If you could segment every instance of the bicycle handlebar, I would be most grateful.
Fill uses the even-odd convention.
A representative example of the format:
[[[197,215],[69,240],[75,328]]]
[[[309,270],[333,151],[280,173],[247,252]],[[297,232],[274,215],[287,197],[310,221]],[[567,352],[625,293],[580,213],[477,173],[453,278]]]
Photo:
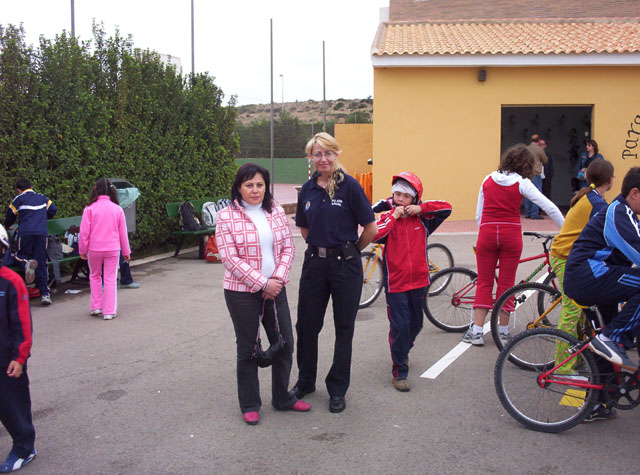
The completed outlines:
[[[522,233],[525,236],[531,236],[535,237],[539,239],[544,239],[543,244],[542,242],[543,247],[545,250],[545,252],[548,252],[548,248],[547,246],[553,239],[556,235],[557,234],[544,234],[533,231],[526,231]]]

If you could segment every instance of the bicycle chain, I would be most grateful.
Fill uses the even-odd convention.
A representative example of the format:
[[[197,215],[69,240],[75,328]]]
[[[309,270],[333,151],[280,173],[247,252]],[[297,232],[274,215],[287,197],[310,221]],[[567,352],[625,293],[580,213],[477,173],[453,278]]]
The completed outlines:
[[[617,372],[608,376],[603,385],[603,391],[607,406],[611,406],[616,407],[621,410],[628,410],[637,407],[640,403],[640,382],[636,373]]]

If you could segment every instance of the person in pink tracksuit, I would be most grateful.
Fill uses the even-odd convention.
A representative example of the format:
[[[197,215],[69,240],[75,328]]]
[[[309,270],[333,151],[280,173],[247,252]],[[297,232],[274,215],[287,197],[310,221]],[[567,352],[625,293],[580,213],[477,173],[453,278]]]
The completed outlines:
[[[88,206],[84,209],[79,232],[79,253],[82,259],[88,260],[90,272],[91,306],[90,315],[95,316],[103,315],[105,320],[110,320],[116,317],[117,305],[117,293],[116,288],[119,257],[121,250],[125,261],[129,261],[131,253],[128,240],[124,211],[120,207],[116,189],[107,178],[99,178],[92,190]]]

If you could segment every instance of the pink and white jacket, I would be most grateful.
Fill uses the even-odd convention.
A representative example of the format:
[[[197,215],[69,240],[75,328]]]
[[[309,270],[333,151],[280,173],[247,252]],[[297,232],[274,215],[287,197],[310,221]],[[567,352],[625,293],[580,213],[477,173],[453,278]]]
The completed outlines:
[[[261,249],[258,232],[253,222],[241,205],[236,200],[232,205],[219,211],[216,218],[216,240],[225,271],[223,282],[223,288],[228,290],[242,292],[258,292],[266,285],[268,278],[261,273],[262,261]],[[295,252],[291,231],[283,208],[274,202],[271,214],[264,212],[273,233],[275,270],[271,276],[280,280],[285,284],[289,282],[289,276]]]
[[[124,256],[131,254],[127,233],[127,229],[124,212],[120,206],[112,202],[108,196],[104,195],[100,195],[95,202],[85,208],[82,217],[79,234],[79,254],[87,254],[87,251],[121,251]]]

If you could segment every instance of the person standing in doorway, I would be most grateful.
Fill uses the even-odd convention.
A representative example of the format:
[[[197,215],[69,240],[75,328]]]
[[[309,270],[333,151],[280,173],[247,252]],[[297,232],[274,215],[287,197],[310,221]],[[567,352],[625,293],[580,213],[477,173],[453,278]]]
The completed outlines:
[[[318,338],[323,324],[326,309],[330,296],[332,300],[335,335],[333,363],[325,381],[330,398],[329,410],[335,413],[342,412],[346,407],[345,396],[349,386],[354,328],[362,288],[363,274],[360,251],[368,245],[377,233],[377,229],[371,205],[359,183],[345,172],[337,160],[341,151],[337,141],[329,134],[322,132],[315,135],[306,145],[306,153],[313,162],[315,171],[310,180],[303,185],[299,193],[295,221],[308,245],[304,258],[300,283],[296,329],[298,338],[297,347],[298,379],[293,389],[298,399],[315,391],[318,354]],[[364,227],[362,233],[358,237],[358,226]]]
[[[551,201],[552,180],[554,173],[554,169],[553,162],[551,154],[547,151],[547,143],[543,138],[539,139],[539,144],[542,149],[547,157],[547,161],[544,167],[544,177],[542,181],[542,191],[545,196]]]
[[[586,152],[582,153],[578,161],[577,170],[577,177],[579,181],[580,188],[585,188],[589,186],[586,176],[586,170],[593,160],[604,159],[603,155],[599,153],[598,145],[596,141],[591,139],[586,142]]]
[[[544,151],[539,144],[540,138],[538,134],[534,134],[531,138],[531,142],[527,147],[529,151],[534,157],[533,174],[531,181],[536,188],[540,191],[542,191],[542,177],[544,166],[547,161],[547,157]],[[524,199],[525,211],[525,218],[538,220],[543,219],[540,215],[540,209],[535,203],[528,199]]]

